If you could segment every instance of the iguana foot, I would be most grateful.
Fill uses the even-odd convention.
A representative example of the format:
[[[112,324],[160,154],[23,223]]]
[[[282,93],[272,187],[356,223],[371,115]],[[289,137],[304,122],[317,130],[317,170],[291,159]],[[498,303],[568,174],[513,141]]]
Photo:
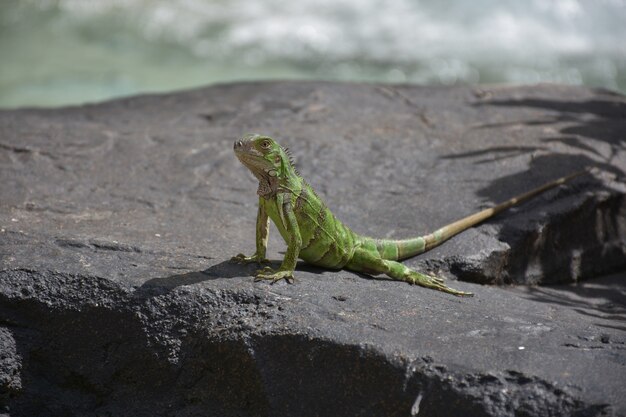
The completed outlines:
[[[241,253],[229,259],[232,262],[239,263],[243,264],[254,263],[262,264],[271,262],[269,260],[263,257],[261,257],[256,254],[253,255],[248,257]]]
[[[265,267],[264,269],[258,270],[254,280],[256,282],[264,280],[269,280],[273,284],[283,279],[290,284],[294,282],[293,271],[283,270],[275,270],[269,267]]]
[[[432,289],[438,290],[444,292],[458,296],[473,296],[473,293],[456,290],[445,285],[443,279],[436,277],[424,274],[411,270],[409,270],[406,276],[405,281],[413,285],[417,285]]]

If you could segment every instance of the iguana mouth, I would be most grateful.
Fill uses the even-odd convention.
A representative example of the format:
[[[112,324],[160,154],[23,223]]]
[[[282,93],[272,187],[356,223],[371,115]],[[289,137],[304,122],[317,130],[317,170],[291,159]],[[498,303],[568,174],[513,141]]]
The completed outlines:
[[[241,152],[236,152],[237,157],[244,166],[253,171],[264,171],[265,168],[267,168],[267,161],[258,156],[247,153]]]

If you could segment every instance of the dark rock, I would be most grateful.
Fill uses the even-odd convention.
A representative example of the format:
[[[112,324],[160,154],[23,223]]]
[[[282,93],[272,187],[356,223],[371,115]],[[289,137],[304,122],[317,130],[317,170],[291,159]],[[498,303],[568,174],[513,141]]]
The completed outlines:
[[[255,83],[220,86],[170,95],[138,97],[89,106],[49,110],[0,111],[0,415],[261,416],[448,416],[623,415],[626,411],[626,275],[626,142],[626,100],[620,95],[574,87],[547,86],[488,89],[400,87],[327,83]],[[477,295],[468,300],[387,280],[299,265],[296,285],[252,283],[253,268],[226,262],[234,253],[254,251],[255,181],[232,155],[232,140],[246,132],[269,133],[291,148],[301,171],[339,218],[358,232],[379,237],[403,237],[421,234],[555,178],[593,164],[598,170],[469,230],[407,265],[467,281],[450,284]],[[277,261],[284,246],[273,229],[269,254]],[[543,284],[583,281],[561,286],[500,287],[475,284]],[[617,275],[591,280],[617,270]]]

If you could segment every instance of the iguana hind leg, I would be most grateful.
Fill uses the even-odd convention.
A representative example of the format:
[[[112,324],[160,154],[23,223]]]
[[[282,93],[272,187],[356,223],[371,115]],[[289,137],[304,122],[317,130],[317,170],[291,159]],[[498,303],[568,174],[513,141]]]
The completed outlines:
[[[347,269],[372,275],[385,274],[393,279],[437,290],[459,296],[473,296],[472,293],[456,290],[446,286],[441,278],[430,276],[413,270],[401,263],[394,261],[382,259],[378,253],[361,248],[358,248],[355,252],[352,258],[345,267]]]

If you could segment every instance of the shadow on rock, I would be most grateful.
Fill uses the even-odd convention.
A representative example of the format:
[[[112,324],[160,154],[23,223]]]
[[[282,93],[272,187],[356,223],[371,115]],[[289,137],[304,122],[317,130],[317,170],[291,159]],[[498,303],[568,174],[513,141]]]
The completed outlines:
[[[248,266],[230,262],[231,261],[224,261],[210,267],[206,270],[173,275],[167,277],[155,278],[148,280],[139,287],[135,292],[134,298],[139,298],[148,297],[165,294],[181,286],[192,285],[211,280],[235,278],[243,278],[251,275]]]
[[[518,215],[504,221],[498,238],[515,249],[504,255],[505,270],[496,278],[489,282],[473,273],[464,273],[462,265],[455,270],[461,280],[486,283],[524,283],[528,284],[572,282],[621,270],[626,266],[626,250],[623,245],[626,234],[626,199],[624,194],[611,189],[601,179],[589,175],[575,179],[566,186],[548,192],[537,199],[524,204],[524,211],[530,211],[548,198],[552,201],[548,209],[533,217],[541,224]],[[596,167],[620,178],[626,174],[624,168],[618,165],[619,157],[626,149],[626,104],[619,95],[610,96],[606,100],[564,101],[532,98],[503,100],[485,100],[474,105],[476,106],[525,107],[546,110],[538,119],[479,125],[473,129],[489,129],[518,125],[529,126],[545,126],[544,131],[551,135],[540,139],[541,143],[524,143],[519,146],[500,146],[464,153],[445,155],[443,159],[478,158],[475,164],[486,164],[503,159],[539,154],[531,159],[527,171],[495,179],[486,187],[478,191],[478,195],[496,204],[526,190],[530,181],[536,185],[580,170],[586,167]],[[584,201],[576,200],[576,195],[585,196]]]
[[[590,283],[541,288],[531,287],[526,290],[526,297],[531,300],[544,303],[555,304],[570,308],[580,314],[602,320],[602,322],[594,323],[598,326],[626,331],[626,273],[601,278]]]
[[[196,284],[211,280],[237,278],[250,278],[251,285],[256,270],[260,268],[257,264],[241,264],[229,261],[224,261],[210,267],[205,270],[173,275],[167,277],[153,278],[148,280],[137,289],[134,294],[134,298],[143,298],[156,296],[165,294],[170,292],[178,287]],[[321,274],[325,272],[324,269],[315,267],[299,261],[296,268],[296,274],[300,271],[316,274]],[[272,261],[269,265],[273,268],[278,268],[281,261]]]
[[[620,95],[613,95],[610,99],[602,100],[566,101],[530,98],[515,100],[489,100],[476,105],[482,105],[506,107],[526,107],[558,112],[554,115],[548,115],[539,119],[479,126],[479,128],[493,127],[520,124],[532,126],[542,126],[551,127],[558,124],[557,130],[561,135],[542,139],[546,144],[559,143],[575,150],[594,154],[597,158],[589,163],[617,175],[624,175],[624,171],[614,165],[616,156],[619,151],[626,149],[626,103]],[[597,147],[603,143],[608,146],[608,153],[600,153]],[[580,138],[588,139],[590,143],[586,142]],[[537,150],[546,148],[537,147]]]

